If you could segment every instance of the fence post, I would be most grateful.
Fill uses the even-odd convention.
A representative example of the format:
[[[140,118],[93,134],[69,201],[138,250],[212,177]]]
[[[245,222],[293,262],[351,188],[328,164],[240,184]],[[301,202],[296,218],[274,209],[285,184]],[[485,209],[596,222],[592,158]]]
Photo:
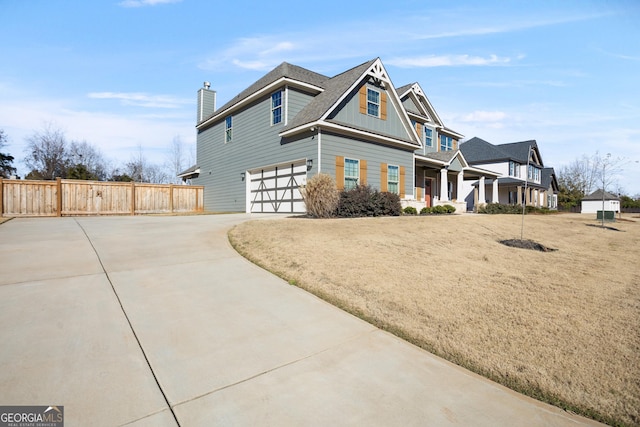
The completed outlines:
[[[135,181],[131,181],[131,200],[130,213],[131,215],[135,215]]]
[[[62,187],[61,178],[57,176],[56,180],[57,192],[57,215],[55,216],[61,217],[62,215]]]
[[[0,175],[0,217],[2,217],[3,213],[3,179]]]
[[[170,213],[173,213],[173,186],[174,188],[173,184],[170,184],[169,193],[169,207]]]

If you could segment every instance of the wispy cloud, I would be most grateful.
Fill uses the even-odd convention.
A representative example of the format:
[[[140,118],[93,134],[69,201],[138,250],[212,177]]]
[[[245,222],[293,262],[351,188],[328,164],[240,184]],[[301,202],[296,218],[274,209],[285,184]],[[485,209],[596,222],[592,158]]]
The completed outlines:
[[[614,13],[610,12],[608,13],[568,16],[555,19],[516,19],[512,22],[508,24],[502,24],[479,26],[471,26],[462,28],[455,30],[415,34],[413,40],[422,40],[476,36],[516,32],[536,28],[559,25],[596,19],[612,15]],[[423,19],[418,16],[418,20]]]
[[[453,118],[456,122],[468,124],[481,125],[488,128],[499,129],[504,126],[504,121],[508,118],[508,114],[502,111],[489,111],[477,110],[469,113],[458,115]]]
[[[393,58],[384,62],[392,65],[404,68],[423,68],[449,66],[484,66],[507,65],[511,63],[512,58],[506,57],[499,57],[496,55],[491,55],[487,57],[474,56],[463,54],[465,55],[433,55],[417,57]],[[521,57],[516,58],[521,60]]]
[[[178,3],[183,0],[124,0],[117,4],[121,5],[120,6],[129,8],[147,6],[154,6],[162,4]]]
[[[95,99],[111,99],[120,100],[123,105],[151,108],[179,108],[192,103],[193,100],[181,99],[165,95],[151,95],[143,93],[131,93],[109,92],[93,92],[86,95],[90,98]]]

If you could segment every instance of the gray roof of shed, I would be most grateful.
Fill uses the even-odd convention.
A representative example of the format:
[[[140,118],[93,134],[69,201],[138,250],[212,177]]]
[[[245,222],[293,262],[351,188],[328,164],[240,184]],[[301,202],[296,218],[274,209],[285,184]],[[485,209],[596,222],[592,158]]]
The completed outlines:
[[[598,189],[589,195],[584,197],[582,200],[591,201],[596,201],[600,200],[600,202],[603,198],[603,193],[601,189]],[[616,196],[610,193],[605,191],[604,194],[604,199],[607,200],[612,200],[616,201],[617,200],[621,200]]]

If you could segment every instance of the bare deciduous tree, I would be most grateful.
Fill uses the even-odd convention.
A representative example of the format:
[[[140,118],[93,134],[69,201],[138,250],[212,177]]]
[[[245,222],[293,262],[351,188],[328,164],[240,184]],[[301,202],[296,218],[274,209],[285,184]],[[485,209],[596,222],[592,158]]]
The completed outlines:
[[[183,144],[179,135],[176,135],[173,139],[171,143],[167,160],[166,164],[169,171],[170,177],[169,181],[175,183],[179,183],[180,179],[176,176],[179,174],[185,169],[185,149]]]
[[[67,143],[64,134],[61,129],[55,127],[52,123],[47,123],[41,131],[37,131],[25,140],[27,141],[26,155],[24,160],[27,167],[31,169],[30,176],[37,178],[53,180],[57,177],[64,177],[66,169],[69,163],[69,158],[67,150]]]
[[[107,162],[99,149],[85,141],[79,142],[73,141],[69,147],[69,157],[71,164],[75,167],[82,166],[95,179],[102,180],[106,180],[108,175],[108,170]]]

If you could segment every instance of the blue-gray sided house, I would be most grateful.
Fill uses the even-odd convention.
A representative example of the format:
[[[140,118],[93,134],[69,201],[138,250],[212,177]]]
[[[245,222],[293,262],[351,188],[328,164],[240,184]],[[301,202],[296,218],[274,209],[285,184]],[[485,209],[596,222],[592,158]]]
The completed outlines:
[[[270,212],[303,213],[305,208],[299,189],[313,175],[324,173],[334,177],[338,190],[349,189],[359,185],[369,185],[379,190],[397,193],[405,205],[419,207],[453,203],[464,210],[463,181],[498,177],[496,173],[470,166],[456,146],[462,135],[445,127],[417,82],[395,89],[381,60],[377,58],[332,77],[328,77],[292,64],[282,63],[218,109],[215,104],[216,94],[207,85],[198,91],[197,146],[197,164],[180,176],[205,187],[205,210],[224,212]]]

